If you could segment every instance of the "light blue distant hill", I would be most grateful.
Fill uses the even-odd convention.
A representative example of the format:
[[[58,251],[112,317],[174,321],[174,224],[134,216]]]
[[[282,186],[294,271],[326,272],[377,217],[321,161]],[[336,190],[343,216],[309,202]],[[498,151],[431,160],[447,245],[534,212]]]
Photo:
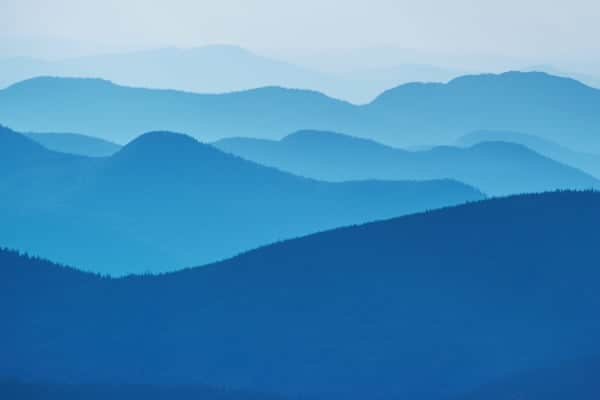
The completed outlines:
[[[416,80],[423,81],[446,81],[457,76],[457,72],[434,66],[413,64],[396,66],[385,69],[355,71],[351,73],[325,72],[261,55],[237,46],[227,45],[212,45],[202,47],[182,49],[178,48],[165,48],[118,54],[91,56],[62,60],[47,61],[24,57],[0,60],[0,88],[38,76],[56,76],[106,79],[123,85],[163,89],[173,89],[204,93],[222,93],[245,90],[267,86],[277,86],[318,90],[331,96],[359,103],[367,103],[384,90],[396,85]]]
[[[565,164],[570,165],[588,173],[596,177],[600,177],[600,155],[596,154],[575,151],[551,141],[532,135],[514,132],[494,131],[478,131],[470,133],[458,139],[457,144],[463,146],[472,146],[479,143],[489,141],[501,141],[515,143],[523,145],[545,156]]]
[[[297,130],[310,129],[344,132],[351,135],[373,139],[388,144],[403,147],[426,144],[452,144],[465,133],[481,129],[526,132],[579,151],[600,152],[600,115],[600,91],[573,80],[540,73],[512,72],[498,75],[463,76],[444,84],[407,84],[387,91],[367,105],[358,106],[331,98],[317,92],[270,87],[221,95],[203,95],[173,91],[141,89],[118,86],[106,81],[89,79],[39,78],[18,83],[0,92],[0,121],[22,131],[81,132],[123,144],[144,132],[159,129],[187,132],[207,142],[227,137],[249,137],[277,139]]]
[[[583,189],[600,188],[600,181],[584,172],[541,155],[521,145],[498,141],[477,143],[467,148],[451,147],[434,147],[428,150],[408,151],[386,146],[373,141],[330,132],[312,131],[301,131],[287,136],[279,141],[245,138],[223,139],[213,144],[220,149],[261,164],[275,167],[299,175],[329,181],[342,181],[362,179],[413,180],[438,179],[455,179],[472,185],[491,195],[502,195],[529,192],[538,192],[559,189]]]

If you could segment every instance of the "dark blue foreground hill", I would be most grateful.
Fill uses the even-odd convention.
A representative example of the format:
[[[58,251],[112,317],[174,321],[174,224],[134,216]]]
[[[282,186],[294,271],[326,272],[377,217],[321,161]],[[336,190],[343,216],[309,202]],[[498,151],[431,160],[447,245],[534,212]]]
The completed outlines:
[[[204,384],[317,399],[450,399],[523,372],[600,354],[600,319],[596,318],[600,300],[600,271],[597,267],[597,231],[600,224],[600,193],[559,192],[491,200],[385,221],[326,232],[261,248],[217,264],[155,277],[103,278],[0,251],[0,314],[7,329],[0,330],[0,375],[39,381],[82,383],[106,382],[168,384]]]
[[[148,133],[137,138],[111,157],[88,158],[49,151],[23,135],[0,127],[0,244],[97,272],[119,274],[168,271],[227,258],[246,250],[277,241],[345,225],[382,219],[483,198],[478,190],[456,181],[400,182],[369,181],[334,184],[309,180],[243,160],[184,135],[165,132]]]

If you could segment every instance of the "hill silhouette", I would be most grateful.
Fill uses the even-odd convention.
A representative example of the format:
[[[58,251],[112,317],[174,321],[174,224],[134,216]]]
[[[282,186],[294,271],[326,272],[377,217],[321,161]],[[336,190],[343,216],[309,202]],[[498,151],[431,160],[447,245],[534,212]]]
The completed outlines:
[[[369,104],[359,106],[333,99],[316,92],[269,87],[242,92],[216,95],[204,95],[173,91],[141,89],[118,86],[105,81],[91,79],[37,78],[21,82],[0,91],[0,121],[21,131],[81,132],[119,143],[125,143],[141,133],[158,129],[187,132],[205,141],[212,141],[228,137],[252,137],[277,140],[290,132],[306,129],[344,132],[354,136],[365,137],[399,147],[428,144],[451,144],[465,133],[481,129],[526,132],[580,151],[600,152],[597,138],[600,128],[600,118],[596,112],[600,105],[600,91],[573,80],[540,73],[511,72],[498,75],[467,76],[455,79],[446,84],[406,84],[387,91]]]
[[[6,251],[0,251],[0,310],[6,329],[0,330],[0,376],[26,377],[31,381],[78,382],[133,382],[159,385],[200,383],[314,399],[449,399],[530,370],[539,369],[600,353],[600,321],[595,316],[600,305],[596,231],[600,223],[600,194],[592,192],[557,192],[489,200],[385,221],[329,231],[260,248],[217,264],[154,277],[103,278]]]
[[[49,150],[71,154],[96,157],[110,156],[119,150],[121,146],[111,142],[101,139],[85,135],[72,133],[26,133],[25,135],[31,139],[39,143]]]
[[[491,141],[501,141],[515,143],[526,146],[540,154],[565,164],[570,165],[588,173],[596,177],[600,177],[600,155],[575,151],[551,141],[532,135],[514,132],[494,131],[476,131],[461,137],[456,143],[463,146],[471,146],[482,142]]]
[[[220,149],[261,164],[271,166],[299,175],[329,181],[341,181],[363,179],[418,180],[431,179],[455,179],[474,186],[491,195],[501,195],[562,189],[588,189],[600,186],[600,181],[583,172],[540,155],[520,145],[502,142],[490,142],[478,143],[465,149],[454,147],[436,147],[421,151],[409,151],[388,147],[373,141],[330,132],[302,131],[290,135],[279,141],[244,138],[223,139],[213,144]]]
[[[128,142],[140,134],[161,127],[169,131],[188,132],[203,140],[216,139],[222,134],[243,132],[257,136],[279,131],[290,132],[294,126],[307,124],[329,125],[332,120],[342,120],[351,115],[354,107],[350,104],[329,98],[317,92],[269,87],[222,95],[186,93],[169,90],[156,90],[121,87],[101,79],[82,79],[41,77],[15,84],[0,92],[0,120],[17,129],[31,131],[81,132],[119,143]],[[94,98],[94,103],[83,108],[88,98]],[[259,119],[258,115],[268,116]]]
[[[386,218],[483,198],[480,191],[457,181],[400,182],[365,181],[336,184],[320,182],[299,177],[237,158],[187,136],[168,132],[152,132],[140,136],[112,156],[91,158],[48,151],[34,141],[4,128],[0,135],[0,159],[3,194],[0,198],[0,243],[93,271],[116,274],[166,271],[225,258],[251,248],[284,239],[345,225]]]
[[[459,131],[468,132],[482,129],[525,132],[548,139],[577,150],[598,149],[597,136],[598,122],[592,111],[600,103],[600,91],[584,85],[577,81],[538,72],[510,72],[497,75],[488,74],[459,77],[446,84],[407,84],[385,92],[369,105],[372,113],[387,126],[402,132],[414,132],[422,136],[422,142],[431,143],[449,142]]]
[[[360,103],[368,102],[389,87],[417,79],[427,81],[444,81],[456,76],[456,72],[428,65],[400,65],[389,69],[355,70],[350,73],[343,73],[336,71],[322,72],[317,68],[310,68],[260,55],[241,47],[228,45],[213,45],[193,48],[165,48],[119,54],[111,54],[50,61],[22,57],[0,60],[0,88],[38,76],[97,77],[109,80],[120,84],[161,89],[173,89],[205,93],[223,93],[267,86],[276,86],[317,90],[332,96]]]

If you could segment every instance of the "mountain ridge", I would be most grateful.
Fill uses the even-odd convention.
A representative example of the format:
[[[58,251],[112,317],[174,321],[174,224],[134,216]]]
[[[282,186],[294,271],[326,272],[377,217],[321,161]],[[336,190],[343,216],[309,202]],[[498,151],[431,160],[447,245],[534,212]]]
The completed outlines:
[[[363,179],[417,180],[428,179],[453,179],[470,184],[491,195],[501,195],[558,189],[583,189],[600,187],[600,181],[582,171],[539,154],[520,144],[497,141],[476,142],[468,147],[436,146],[426,150],[406,150],[390,147],[374,141],[331,132],[303,130],[289,135],[278,141],[259,140],[250,138],[223,139],[213,143],[217,148],[261,164],[278,168],[299,175],[327,181],[341,181]]]
[[[403,65],[390,69],[364,69],[352,71],[327,71],[258,54],[253,51],[235,45],[212,45],[203,47],[187,48],[170,47],[117,54],[110,54],[49,61],[25,57],[0,60],[0,88],[22,80],[42,75],[89,77],[99,77],[129,86],[139,86],[160,89],[167,88],[200,93],[224,93],[266,86],[280,86],[313,89],[356,104],[368,102],[378,94],[382,89],[418,78],[428,80],[446,80],[456,75],[456,72],[424,65]]]
[[[207,95],[169,90],[140,89],[76,79],[56,79],[47,87],[36,87],[35,80],[0,91],[0,121],[23,131],[50,131],[83,132],[121,143],[128,141],[138,134],[156,129],[187,132],[204,141],[213,141],[226,137],[249,136],[259,138],[278,139],[291,132],[306,129],[344,132],[354,136],[372,139],[398,148],[426,144],[452,144],[466,132],[483,129],[527,132],[576,150],[600,151],[596,138],[600,133],[600,119],[595,111],[600,105],[600,91],[572,80],[535,72],[512,72],[498,75],[476,75],[459,78],[447,84],[407,84],[389,90],[372,103],[358,106],[331,98],[313,91],[260,89],[225,94]],[[90,107],[83,109],[80,105],[92,97],[96,99]]]
[[[568,165],[571,165],[596,177],[600,177],[600,156],[596,154],[579,152],[566,147],[546,139],[541,138],[537,136],[518,132],[488,131],[476,131],[465,135],[458,139],[457,144],[463,146],[467,146],[484,141],[490,141],[490,140],[511,142],[521,144],[545,156],[556,160]]]

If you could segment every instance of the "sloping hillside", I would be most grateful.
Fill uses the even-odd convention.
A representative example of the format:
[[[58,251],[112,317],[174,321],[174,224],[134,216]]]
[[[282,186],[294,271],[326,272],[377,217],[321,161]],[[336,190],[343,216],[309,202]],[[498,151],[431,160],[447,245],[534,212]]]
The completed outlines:
[[[308,398],[383,399],[449,399],[531,369],[543,368],[600,353],[600,320],[595,316],[600,305],[596,231],[600,223],[600,193],[561,192],[491,200],[385,221],[326,232],[261,248],[220,263],[157,277],[102,278],[0,251],[0,312],[8,329],[0,330],[0,375],[72,382],[128,382],[160,384],[201,383]]]
[[[51,152],[26,137],[5,129],[0,132],[0,141],[7,144],[0,147],[0,185],[4,192],[0,199],[0,243],[15,248],[94,271],[115,274],[167,271],[226,258],[252,248],[285,239],[340,226],[386,218],[482,198],[479,190],[455,181],[401,182],[368,181],[331,184],[302,178],[234,157],[184,135],[165,132],[148,133],[133,141],[111,157],[91,158]]]

